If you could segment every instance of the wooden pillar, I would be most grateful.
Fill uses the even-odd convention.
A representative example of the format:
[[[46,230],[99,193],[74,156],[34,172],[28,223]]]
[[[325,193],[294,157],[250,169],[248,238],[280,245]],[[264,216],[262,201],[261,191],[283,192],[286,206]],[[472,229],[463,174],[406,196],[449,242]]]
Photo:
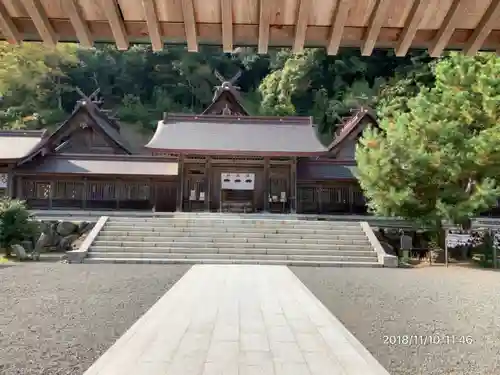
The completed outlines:
[[[15,176],[13,171],[11,170],[13,169],[9,169],[7,175],[7,195],[9,198],[13,198],[15,197],[14,182]]]
[[[52,209],[53,205],[53,194],[55,186],[53,185],[55,185],[54,181],[50,181],[49,186],[49,209]]]
[[[114,182],[115,186],[115,195],[116,205],[116,209],[119,210],[120,204],[120,194],[122,183],[121,179],[117,178]]]
[[[84,177],[83,179],[83,183],[82,202],[82,208],[85,209],[87,208],[88,192],[88,181],[87,177]]]
[[[16,191],[15,197],[19,199],[26,200],[27,198],[23,193],[23,177],[19,176],[16,176],[17,178],[15,189]]]
[[[290,206],[290,212],[294,215],[297,211],[297,158],[293,156],[292,161],[292,162],[290,166],[290,199],[291,199]]]
[[[352,184],[349,184],[349,193],[348,197],[349,201],[349,213],[351,214],[353,213],[354,201],[354,189]]]
[[[178,176],[179,180],[178,185],[179,188],[177,192],[177,211],[182,211],[183,209],[182,204],[183,206],[183,201],[184,179],[184,155],[180,155],[179,157],[178,164],[179,162],[178,169]]]
[[[263,209],[264,207],[264,212],[269,212],[269,205],[270,183],[270,162],[269,157],[264,157],[264,181],[263,188],[264,202]]]
[[[211,158],[207,156],[205,171],[206,188],[205,189],[205,199],[206,209],[209,213],[210,211],[211,193],[212,177]]]

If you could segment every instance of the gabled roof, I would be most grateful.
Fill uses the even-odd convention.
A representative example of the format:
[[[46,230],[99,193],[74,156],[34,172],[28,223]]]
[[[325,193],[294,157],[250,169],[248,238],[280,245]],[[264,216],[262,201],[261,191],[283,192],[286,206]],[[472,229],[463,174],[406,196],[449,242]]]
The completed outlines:
[[[225,101],[229,104],[231,112],[241,115],[248,116],[249,112],[245,108],[242,102],[241,96],[237,88],[232,85],[231,82],[226,81],[221,84],[221,86],[218,86],[214,95],[212,102],[204,111],[201,115],[214,115],[213,111],[217,106],[220,102]]]
[[[340,126],[340,131],[335,137],[328,147],[328,151],[331,153],[336,153],[341,147],[343,143],[353,135],[362,131],[361,125],[363,124],[363,119],[369,118],[373,123],[378,124],[374,112],[370,108],[366,107],[361,107],[354,111],[353,115],[347,118]]]
[[[178,152],[245,155],[245,154],[298,156],[303,155],[317,155],[324,154],[327,150],[316,137],[316,130],[311,117],[224,116],[203,115],[199,116],[185,115],[177,115],[175,116],[167,116],[164,120],[159,122],[154,136],[145,147],[151,149],[174,152]]]
[[[47,133],[46,130],[0,130],[0,161],[12,161],[14,162],[26,156],[42,142]]]
[[[93,121],[92,126],[95,126],[104,133],[107,138],[121,149],[127,154],[132,154],[132,150],[124,138],[120,135],[118,123],[107,116],[98,106],[91,102],[83,101],[79,101],[70,116],[49,136],[44,139],[25,159],[31,159],[41,153],[47,152],[47,148],[52,151],[56,148],[53,144],[69,125],[71,121],[76,115],[82,111],[86,111]]]

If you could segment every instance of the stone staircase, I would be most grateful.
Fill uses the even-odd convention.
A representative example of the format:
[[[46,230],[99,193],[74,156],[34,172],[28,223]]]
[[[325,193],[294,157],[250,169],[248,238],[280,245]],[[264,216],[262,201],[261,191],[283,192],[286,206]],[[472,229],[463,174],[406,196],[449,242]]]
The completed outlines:
[[[215,215],[164,217],[110,217],[90,248],[85,263],[156,263],[161,264],[174,263],[261,264],[308,266],[350,266],[381,267],[377,260],[377,254],[373,249],[359,222],[325,221],[312,221],[277,218],[247,218],[243,216]]]

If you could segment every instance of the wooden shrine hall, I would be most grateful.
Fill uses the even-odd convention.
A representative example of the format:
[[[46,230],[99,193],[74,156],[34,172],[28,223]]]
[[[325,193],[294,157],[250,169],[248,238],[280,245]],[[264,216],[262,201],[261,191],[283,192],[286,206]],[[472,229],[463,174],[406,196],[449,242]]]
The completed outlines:
[[[366,209],[364,199],[355,177],[354,151],[357,138],[368,124],[376,124],[374,116],[368,109],[358,108],[338,126],[333,143],[324,146],[319,140],[311,117],[275,117],[251,116],[243,105],[241,96],[234,84],[237,77],[227,81],[219,76],[221,83],[217,88],[212,102],[201,115],[180,115],[166,114],[159,122],[155,133],[146,145],[132,143],[137,137],[126,134],[124,126],[106,110],[102,109],[102,101],[97,100],[98,91],[88,97],[83,94],[69,118],[50,134],[46,131],[0,131],[0,193],[24,200],[33,208],[55,208],[125,210],[247,212],[306,213],[330,214],[351,213],[364,213]]]

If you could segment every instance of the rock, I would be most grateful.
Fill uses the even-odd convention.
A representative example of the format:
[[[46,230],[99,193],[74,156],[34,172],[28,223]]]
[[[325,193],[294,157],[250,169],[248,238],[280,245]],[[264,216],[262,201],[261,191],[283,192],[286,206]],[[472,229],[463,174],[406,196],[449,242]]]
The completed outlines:
[[[60,222],[57,226],[56,231],[60,236],[65,237],[77,231],[78,227],[75,223],[71,222],[65,221],[64,222]]]
[[[40,236],[35,245],[34,252],[39,253],[43,252],[46,247],[50,247],[52,241],[50,235],[44,232],[42,232]]]
[[[28,240],[26,240],[21,242],[21,246],[25,249],[28,254],[32,252],[33,250],[33,245],[32,241]]]
[[[81,235],[87,233],[91,231],[95,225],[95,223],[87,222],[82,222],[79,224],[78,233]]]
[[[76,241],[79,237],[79,235],[77,234],[70,234],[70,235],[63,237],[59,243],[58,246],[57,250],[60,251],[67,251],[71,250],[72,246],[71,248],[72,243]]]
[[[26,251],[23,246],[16,244],[15,245],[11,245],[11,248],[13,252],[14,252],[18,260],[21,261],[26,260],[28,257],[28,253],[27,255]]]

